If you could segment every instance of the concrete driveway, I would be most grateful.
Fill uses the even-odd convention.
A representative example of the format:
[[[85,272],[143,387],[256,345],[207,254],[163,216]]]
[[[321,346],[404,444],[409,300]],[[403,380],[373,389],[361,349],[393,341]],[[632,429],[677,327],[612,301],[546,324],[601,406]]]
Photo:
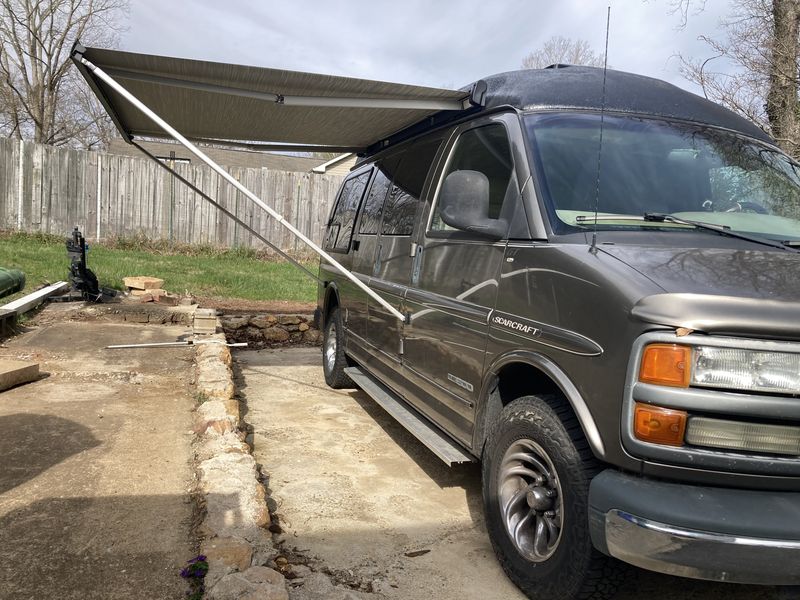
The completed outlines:
[[[247,404],[246,421],[252,425],[256,459],[269,474],[269,485],[284,529],[287,549],[298,549],[297,561],[311,558],[311,568],[331,572],[336,579],[356,589],[373,591],[388,598],[454,600],[521,599],[525,598],[507,579],[495,559],[484,527],[479,468],[475,465],[449,469],[361,391],[333,391],[324,384],[318,348],[237,352],[238,387]],[[618,594],[619,600],[673,600],[678,599],[757,600],[776,597],[776,589],[708,583],[664,576],[632,568],[628,586]],[[294,597],[303,598],[301,585]]]
[[[180,598],[188,588],[177,574],[185,561],[192,557],[191,525],[192,519],[190,451],[192,398],[188,388],[192,370],[191,349],[104,351],[107,344],[174,340],[189,330],[179,326],[138,326],[104,323],[66,323],[43,326],[12,340],[0,349],[0,357],[37,360],[47,377],[0,394],[0,599],[155,599]]]

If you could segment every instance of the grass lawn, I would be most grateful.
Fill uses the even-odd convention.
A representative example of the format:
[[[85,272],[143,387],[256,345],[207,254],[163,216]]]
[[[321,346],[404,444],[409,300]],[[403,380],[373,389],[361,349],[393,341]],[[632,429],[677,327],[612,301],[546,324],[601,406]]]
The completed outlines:
[[[119,240],[99,245],[90,244],[87,260],[88,267],[96,274],[102,286],[118,289],[123,289],[122,278],[126,276],[145,275],[165,279],[164,289],[180,294],[187,291],[198,297],[219,297],[261,301],[285,300],[299,302],[313,302],[316,298],[316,282],[289,263],[260,258],[258,252],[248,249],[223,250],[207,247],[173,247],[164,242],[136,240]],[[23,293],[29,293],[45,283],[68,279],[69,261],[66,253],[64,237],[5,232],[0,234],[0,267],[19,269],[26,274],[26,287]],[[314,274],[318,270],[314,261],[306,265]]]

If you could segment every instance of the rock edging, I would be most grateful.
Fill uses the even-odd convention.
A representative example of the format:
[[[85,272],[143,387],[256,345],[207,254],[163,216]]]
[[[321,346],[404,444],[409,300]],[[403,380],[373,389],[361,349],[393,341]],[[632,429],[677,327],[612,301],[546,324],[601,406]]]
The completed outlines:
[[[199,551],[208,558],[209,569],[205,579],[206,598],[210,600],[289,600],[286,584],[282,573],[262,565],[276,555],[270,532],[265,528],[270,522],[265,489],[258,480],[257,466],[241,428],[239,404],[234,397],[235,391],[231,367],[232,357],[223,332],[202,337],[211,343],[196,344],[196,390],[198,402],[194,417],[196,475],[205,513],[199,530],[203,538]]]
[[[313,315],[291,314],[237,314],[235,315],[222,315],[221,320],[221,326],[228,339],[235,342],[247,342],[251,348],[261,348],[300,344],[305,345],[319,345],[321,341],[321,333],[314,325]]]

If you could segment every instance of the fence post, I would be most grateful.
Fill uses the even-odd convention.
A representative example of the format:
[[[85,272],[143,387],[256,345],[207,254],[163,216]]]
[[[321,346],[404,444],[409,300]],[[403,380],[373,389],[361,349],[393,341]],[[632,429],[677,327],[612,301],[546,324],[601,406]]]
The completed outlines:
[[[169,242],[173,243],[173,222],[174,216],[175,194],[175,177],[169,177],[170,187],[170,201],[169,224]],[[174,150],[170,152],[169,167],[174,170],[175,168],[175,162],[176,154]]]
[[[97,179],[96,202],[96,241],[99,242],[101,238],[101,196],[102,174],[102,154],[98,152],[97,155]]]
[[[24,143],[22,140],[18,140],[19,155],[18,170],[18,200],[17,223],[17,229],[21,231],[23,227],[23,205],[24,183]]]

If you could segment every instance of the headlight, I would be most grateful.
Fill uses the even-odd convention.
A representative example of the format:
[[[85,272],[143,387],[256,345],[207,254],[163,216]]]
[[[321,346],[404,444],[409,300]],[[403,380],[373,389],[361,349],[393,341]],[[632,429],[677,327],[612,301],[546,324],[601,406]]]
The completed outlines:
[[[644,348],[638,380],[646,383],[679,387],[693,386],[769,393],[800,394],[800,353],[792,353],[705,346],[686,346],[678,344],[650,344]]]
[[[764,392],[795,394],[800,393],[800,354],[700,346],[694,348],[690,381],[692,385],[708,387]]]

